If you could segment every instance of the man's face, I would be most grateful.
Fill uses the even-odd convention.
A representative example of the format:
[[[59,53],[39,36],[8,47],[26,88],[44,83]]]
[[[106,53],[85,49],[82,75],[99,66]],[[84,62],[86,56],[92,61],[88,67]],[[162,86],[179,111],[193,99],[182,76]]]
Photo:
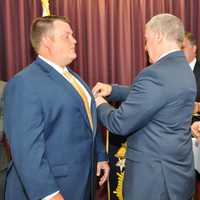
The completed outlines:
[[[188,62],[188,63],[192,62],[192,61],[196,56],[196,45],[192,46],[189,40],[185,37],[183,43],[182,49],[183,49],[185,55]]]
[[[146,27],[145,32],[145,48],[148,53],[149,57],[149,62],[152,63],[156,62],[157,57],[156,56],[156,50],[157,46],[156,42],[157,44],[155,37],[155,33],[151,31],[148,27]]]
[[[58,20],[53,23],[54,30],[53,33],[51,49],[54,57],[56,58],[57,64],[62,65],[60,66],[65,66],[71,63],[76,57],[75,47],[76,41],[74,37],[73,38],[73,33],[71,28],[69,24]]]

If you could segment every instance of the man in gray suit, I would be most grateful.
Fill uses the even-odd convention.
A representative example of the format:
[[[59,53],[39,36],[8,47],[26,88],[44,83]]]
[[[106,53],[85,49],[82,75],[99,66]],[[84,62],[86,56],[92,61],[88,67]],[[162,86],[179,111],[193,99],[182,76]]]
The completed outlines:
[[[5,141],[3,131],[3,91],[5,86],[5,82],[1,81],[0,82],[0,200],[4,199],[3,198],[3,192],[4,178],[5,172],[8,165],[9,160],[8,157],[5,146]]]
[[[124,198],[126,200],[191,200],[194,187],[194,172],[192,148],[191,133],[190,127],[192,112],[196,94],[196,85],[193,73],[189,66],[181,49],[182,42],[184,37],[184,28],[180,19],[175,16],[168,14],[161,14],[155,16],[146,24],[145,29],[146,49],[153,64],[143,70],[136,78],[133,84],[129,87],[99,83],[93,88],[96,99],[98,116],[103,125],[107,127],[112,132],[121,135],[128,135],[127,141],[128,145],[126,154],[125,175],[123,190]],[[109,100],[114,100],[123,101],[120,107],[116,109],[109,105],[102,96],[109,96]]]

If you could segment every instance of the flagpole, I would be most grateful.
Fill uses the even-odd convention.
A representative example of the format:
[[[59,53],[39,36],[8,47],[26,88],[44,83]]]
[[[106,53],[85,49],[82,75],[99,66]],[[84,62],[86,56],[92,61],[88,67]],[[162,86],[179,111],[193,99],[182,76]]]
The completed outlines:
[[[109,132],[107,128],[106,130],[106,149],[107,155],[109,152]],[[109,179],[108,177],[107,184],[108,196],[108,200],[110,200],[110,184]]]

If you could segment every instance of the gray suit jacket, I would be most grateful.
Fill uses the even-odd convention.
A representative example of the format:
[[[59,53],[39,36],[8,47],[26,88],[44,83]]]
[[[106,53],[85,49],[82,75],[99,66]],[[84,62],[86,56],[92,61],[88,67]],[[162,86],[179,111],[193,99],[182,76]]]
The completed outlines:
[[[184,55],[181,51],[177,51],[162,58],[154,64],[143,70],[138,76],[133,84],[130,88],[121,87],[114,85],[110,99],[115,100],[125,100],[117,110],[105,103],[99,106],[98,110],[98,116],[101,122],[112,132],[121,135],[127,135],[128,147],[126,155],[126,164],[125,173],[124,192],[125,200],[158,200],[162,199],[179,200],[187,200],[192,197],[194,182],[194,172],[190,126],[193,107],[196,94],[196,85],[194,76],[185,59]]]

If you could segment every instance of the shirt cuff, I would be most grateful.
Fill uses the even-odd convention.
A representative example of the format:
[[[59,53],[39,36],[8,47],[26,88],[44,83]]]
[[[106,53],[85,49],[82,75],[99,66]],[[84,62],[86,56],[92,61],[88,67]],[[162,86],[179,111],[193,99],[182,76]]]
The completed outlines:
[[[59,191],[56,191],[56,192],[45,197],[40,200],[51,200],[52,197],[59,193]]]

